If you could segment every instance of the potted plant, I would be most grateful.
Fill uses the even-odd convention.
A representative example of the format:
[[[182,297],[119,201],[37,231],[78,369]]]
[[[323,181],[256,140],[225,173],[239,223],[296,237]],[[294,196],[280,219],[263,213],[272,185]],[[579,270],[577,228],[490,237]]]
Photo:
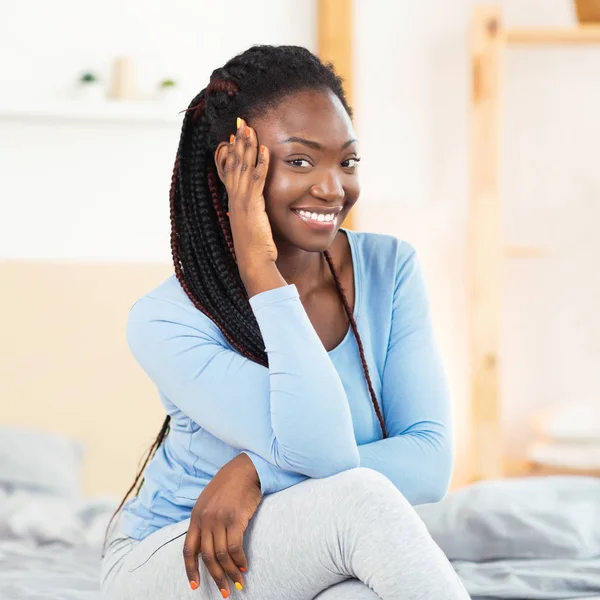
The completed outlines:
[[[160,81],[158,85],[158,94],[159,98],[165,101],[170,102],[177,102],[180,97],[180,91],[179,87],[177,83],[174,79],[169,78],[165,78]]]
[[[575,0],[575,7],[578,20],[580,24],[596,24],[600,23],[600,0]]]
[[[100,80],[96,75],[96,74],[90,71],[86,71],[80,75],[77,86],[77,97],[88,100],[103,100],[105,97],[105,92],[104,87]]]

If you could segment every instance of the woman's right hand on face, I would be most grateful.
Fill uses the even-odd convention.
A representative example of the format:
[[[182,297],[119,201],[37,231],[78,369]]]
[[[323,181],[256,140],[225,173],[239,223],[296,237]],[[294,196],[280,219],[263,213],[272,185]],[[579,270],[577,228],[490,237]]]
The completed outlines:
[[[247,126],[243,119],[238,119],[236,135],[231,135],[224,171],[224,183],[228,196],[228,209],[237,263],[239,268],[249,268],[277,261],[277,249],[274,242],[270,224],[265,208],[263,192],[269,165],[269,152],[266,146],[259,145],[255,130]]]
[[[192,589],[198,589],[200,582],[198,556],[201,555],[202,559],[224,598],[230,596],[230,588],[227,575],[240,591],[245,584],[242,572],[249,570],[243,546],[243,536],[250,520],[256,511],[262,499],[259,479],[251,459],[245,453],[241,453],[221,468],[201,493],[192,511],[189,528],[184,543],[183,551],[186,573]]]

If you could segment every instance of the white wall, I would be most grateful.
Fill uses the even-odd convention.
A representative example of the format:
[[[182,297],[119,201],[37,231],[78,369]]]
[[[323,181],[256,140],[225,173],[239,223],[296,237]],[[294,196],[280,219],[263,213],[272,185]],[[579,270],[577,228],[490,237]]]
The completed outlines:
[[[596,75],[600,68],[600,48],[510,49],[506,57],[502,163],[505,206],[505,237],[507,244],[530,244],[548,246],[552,252],[547,258],[508,261],[505,268],[505,300],[503,328],[503,396],[508,454],[518,457],[531,437],[530,413],[543,406],[585,398],[600,400],[600,269],[600,238],[595,234],[600,222],[600,180],[596,163],[600,148],[600,84]],[[357,41],[357,116],[362,144],[363,197],[360,211],[362,227],[396,234],[413,242],[421,253],[428,274],[438,334],[450,372],[457,405],[457,432],[460,442],[467,430],[468,366],[464,334],[467,326],[466,227],[468,192],[468,124],[469,78],[468,27],[474,1],[462,0],[413,3],[359,1]],[[570,26],[575,19],[571,0],[505,0],[501,3],[507,25]]]
[[[0,110],[0,258],[170,261],[168,189],[181,126],[163,124],[62,122],[2,119]],[[108,84],[113,58],[125,54],[136,60],[139,89],[142,96],[152,95],[160,78],[173,77],[181,82],[184,101],[173,112],[185,109],[191,100],[206,85],[213,70],[254,43],[300,44],[315,50],[315,8],[312,2],[257,0],[250,5],[239,0],[219,2],[180,0],[77,2],[73,0],[40,1],[4,0],[0,5],[0,106],[23,101],[42,105],[48,100],[70,96],[73,83],[83,70],[95,70]]]
[[[541,404],[600,394],[600,316],[600,283],[595,262],[600,256],[600,242],[594,240],[600,200],[597,169],[600,93],[598,48],[565,48],[554,50],[514,49],[507,54],[504,149],[507,242],[548,244],[561,253],[551,258],[507,263],[503,381],[512,453],[521,452],[529,434],[528,413]],[[362,148],[363,197],[357,209],[361,229],[387,232],[406,238],[418,247],[429,281],[437,328],[457,404],[457,433],[461,442],[466,434],[468,389],[465,246],[467,208],[468,63],[468,28],[473,0],[414,2],[358,0],[355,107]],[[0,259],[131,261],[169,261],[168,185],[180,128],[166,125],[23,122],[0,120]],[[112,57],[126,52],[138,61],[140,89],[148,94],[157,80],[166,75],[180,78],[190,98],[207,83],[211,70],[252,43],[298,43],[315,50],[315,3],[286,0],[229,1],[97,2],[4,0],[0,7],[0,92],[3,98],[21,94],[37,102],[67,93],[74,77],[85,68],[97,68],[106,78]],[[569,25],[574,18],[570,0],[504,0],[507,24]]]

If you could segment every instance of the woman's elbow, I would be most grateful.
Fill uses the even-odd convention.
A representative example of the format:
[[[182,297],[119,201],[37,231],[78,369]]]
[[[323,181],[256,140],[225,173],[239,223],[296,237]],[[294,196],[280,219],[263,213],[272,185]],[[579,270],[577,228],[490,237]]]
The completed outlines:
[[[432,462],[431,468],[423,471],[423,475],[427,478],[421,481],[420,492],[414,504],[422,504],[435,503],[441,501],[447,494],[449,490],[453,467],[453,453],[449,448],[438,454]]]
[[[306,473],[309,477],[316,478],[326,478],[347,470],[360,467],[360,457],[357,446],[343,451],[336,450],[323,453],[315,457],[308,468],[311,473]]]
[[[283,449],[279,444],[274,464],[285,470],[296,472],[311,478],[319,479],[329,477],[346,470],[360,466],[360,456],[356,445],[347,448],[333,447],[320,447],[316,453],[306,452],[306,445],[301,451],[291,452],[287,449]]]

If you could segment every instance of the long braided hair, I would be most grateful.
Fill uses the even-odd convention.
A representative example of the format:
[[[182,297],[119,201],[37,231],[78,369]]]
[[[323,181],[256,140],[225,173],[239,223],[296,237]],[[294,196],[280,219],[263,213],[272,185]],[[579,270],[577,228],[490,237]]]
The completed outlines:
[[[352,113],[345,96],[341,80],[331,64],[324,64],[304,47],[258,45],[233,58],[222,67],[213,71],[208,86],[193,99],[185,113],[170,189],[171,249],[176,277],[186,294],[197,308],[216,324],[228,342],[243,356],[266,367],[268,362],[261,333],[237,267],[230,224],[227,217],[228,199],[226,191],[218,176],[214,162],[214,154],[219,143],[228,140],[231,132],[235,130],[238,115],[250,123],[254,117],[277,105],[292,93],[308,90],[331,90],[340,100],[351,117]],[[325,256],[356,339],[369,391],[384,437],[387,437],[384,421],[372,384],[360,336],[338,273],[329,251],[324,251]],[[168,434],[170,420],[167,416],[156,439],[149,450],[135,480],[115,512],[114,518],[141,479],[136,495],[143,484],[142,473]]]

